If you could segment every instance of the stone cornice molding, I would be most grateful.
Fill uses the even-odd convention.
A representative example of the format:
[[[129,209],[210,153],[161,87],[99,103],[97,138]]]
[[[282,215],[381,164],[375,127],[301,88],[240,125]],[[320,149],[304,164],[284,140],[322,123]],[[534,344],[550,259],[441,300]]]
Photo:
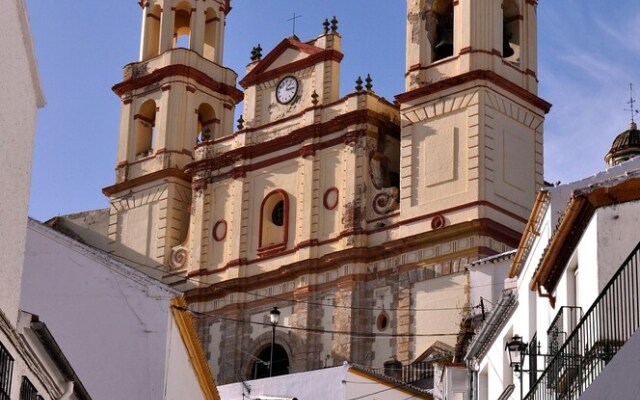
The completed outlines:
[[[396,99],[399,103],[404,104],[414,102],[420,98],[432,95],[473,81],[480,80],[487,81],[515,95],[528,103],[541,110],[546,114],[549,112],[552,105],[539,97],[492,71],[484,70],[477,70],[466,73],[423,86],[414,90],[397,95]]]
[[[167,78],[177,76],[193,79],[199,84],[213,91],[230,97],[237,104],[241,102],[244,98],[244,93],[235,87],[216,81],[203,72],[189,66],[180,64],[171,65],[155,70],[149,74],[141,77],[135,77],[112,86],[112,90],[120,97],[134,90],[143,88],[153,84],[158,83]]]
[[[154,181],[170,178],[177,178],[189,183],[191,182],[191,178],[181,170],[176,168],[168,168],[141,176],[121,183],[106,187],[102,189],[103,194],[110,197],[114,195],[139,186],[150,183]]]

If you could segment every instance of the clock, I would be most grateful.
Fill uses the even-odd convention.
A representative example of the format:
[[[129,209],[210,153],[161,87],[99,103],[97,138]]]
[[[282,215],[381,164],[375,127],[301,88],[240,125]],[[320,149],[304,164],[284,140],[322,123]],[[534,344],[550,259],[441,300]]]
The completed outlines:
[[[290,103],[295,97],[297,93],[298,89],[298,81],[295,77],[291,76],[285,76],[278,84],[276,90],[276,98],[279,103],[284,104]]]

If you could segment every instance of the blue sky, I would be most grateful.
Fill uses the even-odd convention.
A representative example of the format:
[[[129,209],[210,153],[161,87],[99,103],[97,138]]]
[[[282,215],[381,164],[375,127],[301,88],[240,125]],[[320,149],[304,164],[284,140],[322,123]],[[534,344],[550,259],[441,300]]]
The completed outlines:
[[[83,1],[71,0],[27,0],[36,51],[47,104],[38,114],[29,215],[41,220],[68,213],[107,207],[109,203],[100,190],[113,183],[120,109],[119,98],[109,89],[121,80],[122,66],[138,59],[141,12],[136,0]],[[629,83],[640,86],[640,5],[637,0],[610,0],[541,0],[538,8],[540,96],[554,105],[545,122],[545,180],[570,182],[604,168],[603,157],[617,134],[627,129],[630,119],[628,109]],[[371,73],[375,92],[389,99],[402,92],[404,84],[405,3],[400,0],[232,0],[232,10],[227,19],[224,63],[243,76],[253,46],[260,43],[265,54],[291,32],[291,22],[286,21],[295,13],[302,16],[297,20],[296,33],[303,41],[322,33],[322,21],[336,14],[343,43],[341,93],[352,92],[356,76]]]

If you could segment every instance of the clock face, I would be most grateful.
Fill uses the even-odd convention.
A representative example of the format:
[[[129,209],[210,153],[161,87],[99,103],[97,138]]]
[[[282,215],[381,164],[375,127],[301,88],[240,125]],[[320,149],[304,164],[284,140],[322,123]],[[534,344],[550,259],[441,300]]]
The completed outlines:
[[[298,82],[296,78],[292,76],[287,76],[280,81],[277,87],[276,92],[276,97],[277,101],[283,104],[286,104],[292,101],[295,97],[297,93],[298,89]]]

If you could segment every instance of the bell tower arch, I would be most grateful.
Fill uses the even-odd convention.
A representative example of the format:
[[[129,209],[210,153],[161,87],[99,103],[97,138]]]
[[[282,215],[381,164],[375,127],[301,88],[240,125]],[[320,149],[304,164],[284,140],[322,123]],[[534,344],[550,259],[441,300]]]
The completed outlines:
[[[230,9],[228,0],[148,0],[140,2],[142,10],[142,26],[140,40],[140,59],[123,67],[123,81],[112,87],[121,100],[121,111],[115,184],[102,190],[111,201],[109,232],[111,250],[139,262],[168,265],[172,249],[187,240],[192,193],[191,179],[185,172],[185,167],[193,160],[196,147],[204,140],[212,140],[232,133],[235,105],[242,100],[242,92],[236,89],[237,74],[222,65],[225,18]]]
[[[430,225],[432,230],[475,220],[479,226],[492,226],[492,237],[502,236],[501,243],[517,244],[518,237],[528,217],[537,191],[543,184],[543,120],[551,105],[538,97],[536,0],[408,0],[405,93],[397,96],[402,120],[401,189],[400,209],[404,219],[436,219],[440,223]],[[407,227],[405,234],[410,234],[414,228]]]

